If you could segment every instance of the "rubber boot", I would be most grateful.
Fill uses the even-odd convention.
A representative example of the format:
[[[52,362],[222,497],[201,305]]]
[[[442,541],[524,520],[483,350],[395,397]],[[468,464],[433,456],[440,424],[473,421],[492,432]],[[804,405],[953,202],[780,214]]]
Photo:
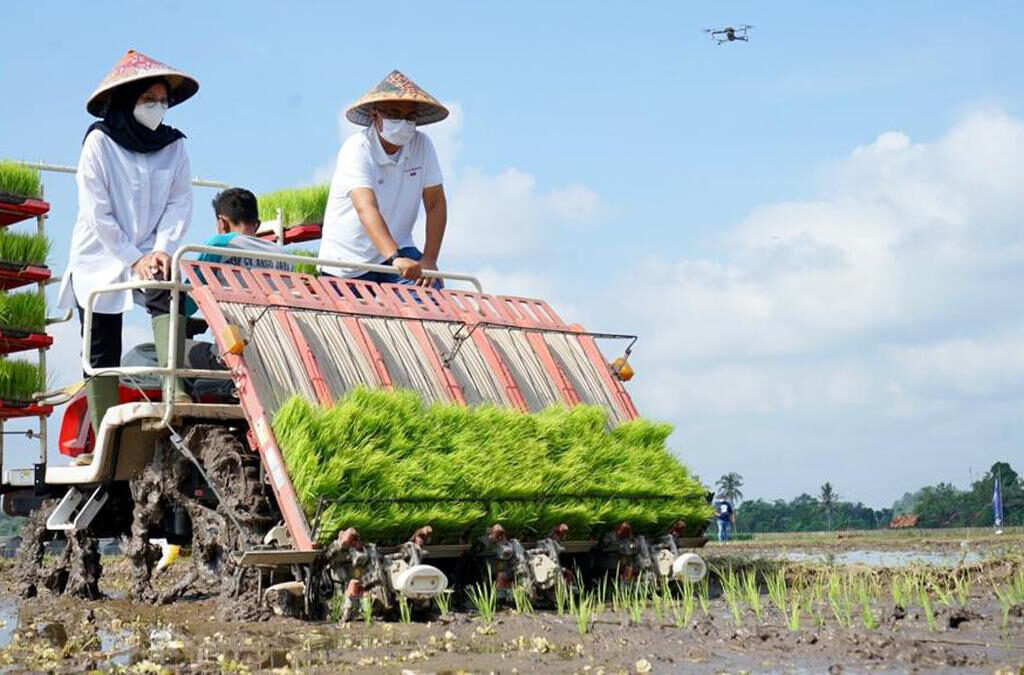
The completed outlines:
[[[157,353],[158,365],[162,367],[168,366],[169,356],[169,342],[170,314],[153,316],[151,321],[154,337],[154,345]],[[164,388],[164,399],[172,398],[177,402],[189,403],[193,401],[185,389],[183,381],[179,378],[173,378],[173,390],[168,397],[166,384]],[[177,357],[177,368],[184,368],[184,359],[185,347],[183,339],[176,345]]]
[[[119,404],[118,381],[117,376],[104,376],[93,378],[86,383],[85,387],[90,419],[94,432],[94,436],[98,438],[101,421],[109,407]]]

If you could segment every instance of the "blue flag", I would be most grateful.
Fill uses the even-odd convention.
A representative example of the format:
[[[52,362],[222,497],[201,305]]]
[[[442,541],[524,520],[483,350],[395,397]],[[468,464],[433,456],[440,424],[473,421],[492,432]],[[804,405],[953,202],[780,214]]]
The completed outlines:
[[[997,474],[994,479],[994,483],[992,500],[992,504],[995,527],[999,528],[1002,526],[1003,516],[1003,510],[1001,494],[1001,482],[1000,478]]]

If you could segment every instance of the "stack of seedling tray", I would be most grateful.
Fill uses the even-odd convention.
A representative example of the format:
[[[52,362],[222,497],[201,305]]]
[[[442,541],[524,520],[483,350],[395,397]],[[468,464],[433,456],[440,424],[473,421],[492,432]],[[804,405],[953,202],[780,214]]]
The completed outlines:
[[[49,242],[43,234],[45,216],[50,207],[43,199],[39,172],[16,163],[0,161],[0,275],[0,420],[16,417],[48,415],[52,410],[50,406],[40,406],[32,400],[32,395],[47,388],[43,353],[52,343],[52,338],[46,334],[46,309],[44,283],[51,275],[46,263],[49,252]],[[37,224],[37,233],[12,232],[7,227],[33,218]],[[9,355],[35,349],[41,357],[36,363]],[[30,290],[23,287],[36,286]]]
[[[511,536],[529,540],[545,536],[554,526],[567,523],[572,540],[594,539],[626,520],[637,534],[662,535],[680,520],[690,529],[702,527],[711,515],[702,487],[665,445],[671,427],[641,419],[625,422],[609,430],[606,412],[597,406],[555,407],[533,415],[488,405],[470,408],[452,404],[425,404],[415,392],[357,389],[327,410],[295,396],[277,412],[273,425],[293,485],[311,523],[319,516],[318,540],[328,541],[342,528],[355,527],[364,538],[384,543],[402,542],[421,526],[432,525],[434,543],[464,543],[483,533],[488,526],[499,522]]]
[[[327,185],[314,186],[281,190],[263,195],[258,198],[260,218],[264,223],[278,219],[280,214],[283,227],[284,241],[279,243],[284,245],[320,239],[324,215],[326,208],[329,189]],[[260,236],[268,239],[275,237],[273,232],[261,231]]]

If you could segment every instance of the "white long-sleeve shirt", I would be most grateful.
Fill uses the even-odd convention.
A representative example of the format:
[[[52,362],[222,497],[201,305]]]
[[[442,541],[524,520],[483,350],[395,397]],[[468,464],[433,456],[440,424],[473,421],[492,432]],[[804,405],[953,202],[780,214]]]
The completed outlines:
[[[137,153],[121,147],[100,130],[92,130],[84,142],[76,175],[79,209],[72,236],[68,265],[62,280],[58,303],[61,308],[84,307],[90,292],[99,287],[133,279],[132,265],[145,254],[155,251],[173,254],[188,230],[192,213],[191,169],[182,138],[154,153]],[[129,290],[98,295],[93,310],[103,313],[122,313],[131,309],[133,296]]]

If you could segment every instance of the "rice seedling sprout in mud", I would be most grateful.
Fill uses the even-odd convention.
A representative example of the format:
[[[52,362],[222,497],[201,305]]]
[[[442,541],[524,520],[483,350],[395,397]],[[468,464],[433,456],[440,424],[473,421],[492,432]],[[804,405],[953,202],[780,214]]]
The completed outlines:
[[[329,617],[332,622],[336,622],[340,621],[342,613],[344,598],[341,593],[335,593],[331,598],[329,605]]]
[[[323,222],[330,186],[324,185],[281,190],[259,196],[258,201],[260,221],[269,221],[277,218],[277,210],[281,209],[285,228],[305,224],[319,224]]]
[[[922,586],[919,597],[921,606],[924,613],[929,631],[933,632],[937,630],[937,624],[931,603],[930,597],[928,591]]]
[[[794,593],[791,598],[791,607],[790,611],[786,616],[786,623],[788,630],[795,632],[801,629],[801,599],[799,593]]]
[[[330,541],[342,528],[355,527],[365,539],[401,542],[426,523],[433,527],[432,544],[456,543],[471,530],[483,533],[489,525],[499,521],[510,537],[531,536],[565,522],[575,538],[600,537],[612,522],[630,521],[636,534],[662,534],[679,520],[698,527],[710,514],[700,486],[664,445],[671,427],[642,420],[627,421],[608,431],[606,413],[598,407],[553,408],[532,414],[486,405],[472,408],[450,404],[426,404],[414,392],[353,390],[328,410],[294,396],[275,414],[274,429],[296,492],[310,518],[322,497],[331,501],[321,516],[320,541]],[[637,501],[643,494],[657,498]]]
[[[360,608],[361,614],[364,624],[369,625],[373,622],[373,599],[368,595],[363,595],[360,599]]]
[[[706,617],[710,612],[710,582],[708,576],[706,576],[697,583],[697,597],[701,608]]]
[[[628,601],[627,608],[630,621],[634,624],[640,623],[647,605],[647,592],[644,584],[634,584],[629,587],[631,589],[628,595]]]
[[[866,630],[870,631],[875,629],[878,625],[878,623],[871,608],[871,599],[865,595],[861,597],[861,616],[862,622]]]
[[[564,615],[570,603],[570,592],[567,581],[561,576],[555,583],[555,606],[558,615]]]
[[[971,594],[971,583],[970,574],[966,571],[954,573],[954,592],[958,605],[962,608],[966,606]]]
[[[683,628],[689,624],[694,612],[696,604],[694,589],[691,582],[686,581],[683,586],[682,595],[681,599],[677,604],[673,606],[673,619],[674,623],[677,628]]]
[[[890,592],[894,606],[906,609],[907,605],[907,595],[904,590],[903,576],[894,576],[890,583]]]
[[[50,242],[44,235],[10,232],[0,229],[0,261],[20,265],[34,265],[41,266],[45,265],[50,251]]]
[[[574,618],[579,634],[584,635],[590,631],[596,608],[596,603],[592,595],[585,592],[581,592],[578,600],[571,602],[571,612]]]
[[[780,569],[765,578],[766,583],[770,600],[782,616],[786,616],[787,611],[788,602],[787,597],[787,581],[783,570]]]
[[[407,624],[411,623],[411,606],[407,599],[402,595],[398,595],[397,602],[399,611],[400,623]]]
[[[450,614],[452,590],[445,590],[435,596],[434,601],[441,616],[446,616]]]
[[[528,591],[522,586],[517,584],[512,590],[513,601],[517,613],[524,615],[528,615],[533,614],[533,606]]]
[[[483,620],[487,623],[492,623],[497,609],[497,588],[495,582],[491,581],[487,583],[479,583],[475,584],[471,587],[467,588],[466,592],[471,604]]]
[[[20,330],[39,333],[45,330],[46,320],[46,299],[41,293],[33,291],[14,293],[0,293],[0,328]]]
[[[743,586],[746,596],[747,602],[759,621],[762,619],[763,611],[760,595],[760,588],[757,579],[757,570],[745,570],[743,577]]]
[[[41,183],[39,171],[25,166],[19,163],[6,160],[0,160],[0,193],[7,193],[17,196],[31,198],[37,198],[41,196]]]

